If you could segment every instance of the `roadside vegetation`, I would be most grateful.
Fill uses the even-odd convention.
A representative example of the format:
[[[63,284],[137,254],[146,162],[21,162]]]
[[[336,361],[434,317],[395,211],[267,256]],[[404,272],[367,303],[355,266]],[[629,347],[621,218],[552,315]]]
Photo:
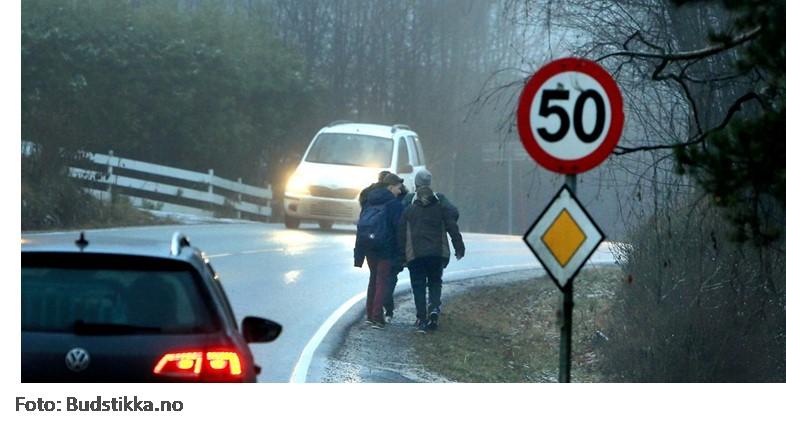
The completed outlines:
[[[42,154],[36,154],[22,158],[21,199],[21,231],[39,230],[94,228],[172,223],[172,220],[155,217],[146,212],[134,208],[127,199],[118,197],[109,202],[102,202],[83,190],[77,180],[66,176],[66,165],[62,162],[66,159],[58,155],[47,157]]]
[[[609,339],[600,351],[600,368],[610,381],[637,382],[786,382],[786,295],[782,287],[786,284],[786,241],[779,239],[766,248],[738,241],[738,227],[727,220],[723,213],[706,198],[695,201],[672,202],[668,209],[670,215],[652,219],[630,234],[630,242],[618,248],[625,281],[609,305],[604,330]],[[777,208],[771,207],[770,223],[779,218]]]
[[[471,290],[448,299],[442,314],[440,327],[436,332],[413,338],[414,344],[420,364],[430,371],[457,382],[557,382],[559,366],[560,317],[557,311],[561,308],[562,294],[549,277],[542,277]],[[603,331],[608,325],[606,317],[616,291],[622,284],[622,272],[617,267],[597,267],[583,270],[575,281],[572,380],[576,382],[597,382],[605,380],[598,367],[598,350],[606,339]]]
[[[291,143],[292,132],[302,126],[301,118],[309,116],[318,89],[303,77],[301,58],[275,38],[270,27],[270,9],[258,3],[240,13],[222,1],[189,2],[80,0],[65,2],[30,0],[22,3],[22,138],[52,151],[88,151],[106,153],[111,149],[119,156],[198,171],[214,170],[216,175],[231,178],[243,177],[246,184],[270,183],[270,167],[276,165]]]

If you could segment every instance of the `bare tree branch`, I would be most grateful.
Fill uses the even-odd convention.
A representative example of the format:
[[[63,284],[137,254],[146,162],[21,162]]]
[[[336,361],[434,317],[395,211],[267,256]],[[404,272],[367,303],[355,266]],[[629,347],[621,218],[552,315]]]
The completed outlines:
[[[595,60],[596,62],[600,62],[608,58],[618,56],[623,56],[639,58],[646,58],[659,59],[666,63],[670,62],[690,60],[705,58],[716,54],[754,39],[761,31],[761,27],[759,26],[751,30],[736,37],[730,41],[707,47],[698,50],[666,54],[666,53],[641,52],[633,51],[620,51],[607,54]],[[654,49],[663,50],[648,43],[644,43]]]
[[[614,151],[614,155],[623,155],[643,151],[663,149],[672,149],[690,146],[703,142],[709,135],[723,129],[728,125],[735,115],[742,107],[745,102],[752,100],[757,100],[766,110],[767,106],[758,93],[750,92],[737,99],[730,107],[723,121],[717,126],[705,132],[686,142],[674,144],[668,144],[651,146],[635,147],[617,147]]]

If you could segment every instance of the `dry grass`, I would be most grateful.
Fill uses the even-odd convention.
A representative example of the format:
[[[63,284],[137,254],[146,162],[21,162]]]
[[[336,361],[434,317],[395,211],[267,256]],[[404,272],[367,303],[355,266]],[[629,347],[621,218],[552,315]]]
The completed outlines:
[[[415,338],[415,350],[420,363],[428,370],[460,382],[556,382],[558,377],[559,324],[562,293],[547,276],[534,279],[470,291],[450,298],[444,303],[440,328],[436,332]],[[603,380],[597,369],[595,348],[603,339],[595,332],[604,326],[604,317],[615,288],[620,284],[622,273],[615,267],[584,269],[576,280],[574,300],[572,382],[595,382]]]

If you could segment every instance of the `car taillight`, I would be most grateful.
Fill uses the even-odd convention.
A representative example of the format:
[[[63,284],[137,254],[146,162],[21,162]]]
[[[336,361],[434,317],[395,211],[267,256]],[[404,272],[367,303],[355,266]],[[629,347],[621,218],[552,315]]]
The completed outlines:
[[[242,372],[242,370],[239,357],[237,353],[229,351],[207,351],[206,356],[208,363],[207,371],[212,373],[227,374],[234,376],[239,376]]]
[[[164,354],[159,360],[153,370],[154,374],[167,377],[212,381],[227,379],[231,380],[240,377],[243,372],[243,365],[237,352],[226,349],[216,350],[198,351],[176,352]]]

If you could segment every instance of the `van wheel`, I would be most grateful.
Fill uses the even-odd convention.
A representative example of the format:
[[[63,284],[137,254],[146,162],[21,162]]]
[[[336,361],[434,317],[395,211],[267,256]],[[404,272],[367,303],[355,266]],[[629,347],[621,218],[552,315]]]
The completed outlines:
[[[320,229],[325,230],[329,230],[332,228],[333,224],[333,222],[325,221],[319,221],[319,225]]]
[[[296,218],[285,215],[284,220],[286,229],[296,229],[298,228],[300,224],[300,220]]]

